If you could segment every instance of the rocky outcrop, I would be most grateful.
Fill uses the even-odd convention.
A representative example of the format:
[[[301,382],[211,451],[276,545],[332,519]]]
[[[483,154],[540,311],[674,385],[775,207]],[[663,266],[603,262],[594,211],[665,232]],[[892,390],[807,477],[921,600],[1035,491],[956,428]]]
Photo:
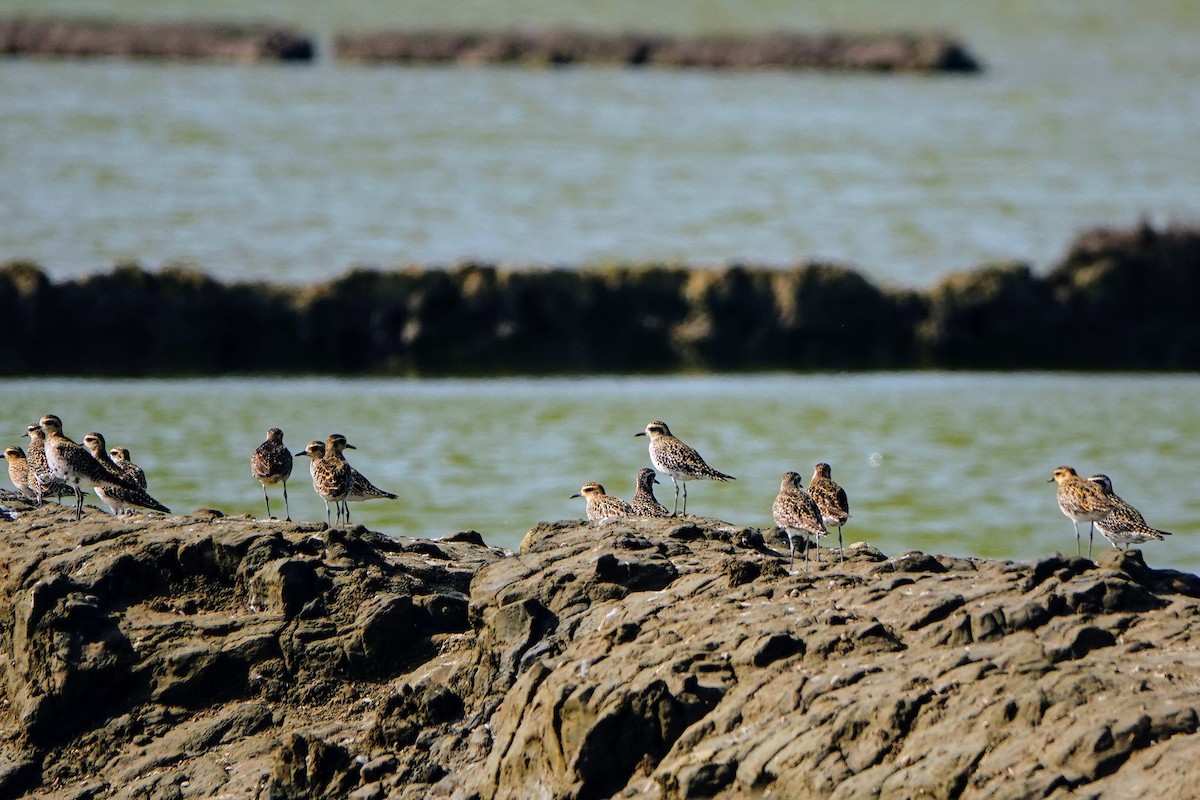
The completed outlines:
[[[236,61],[311,61],[315,52],[312,39],[294,31],[270,24],[242,25],[192,21],[172,23],[139,23],[110,20],[39,17],[0,18],[0,55],[33,55],[41,57],[107,57]]]
[[[213,512],[166,518],[115,519],[91,510],[79,525],[59,506],[33,510],[8,497],[20,518],[0,524],[0,796],[175,798],[233,796],[264,798],[738,797],[1189,796],[1200,777],[1200,654],[1200,578],[1146,566],[1139,555],[1107,551],[1096,563],[1054,554],[1027,564],[907,553],[891,558],[860,542],[838,563],[828,549],[809,572],[788,573],[786,546],[775,533],[702,518],[541,523],[530,531],[516,556],[489,549],[473,531],[437,540],[390,539],[364,530],[222,517]]]
[[[880,288],[848,268],[811,263],[782,269],[741,265],[708,269],[651,264],[579,269],[509,269],[483,264],[389,270],[357,269],[328,283],[305,287],[244,283],[224,284],[193,270],[169,267],[153,272],[126,263],[107,273],[55,284],[35,264],[14,261],[0,267],[0,298],[9,335],[0,340],[0,359],[9,374],[93,374],[148,375],[321,372],[333,369],[352,374],[592,373],[678,370],[983,368],[1200,370],[1200,230],[1155,230],[1145,226],[1129,231],[1097,231],[1081,236],[1064,261],[1043,276],[1021,264],[1000,264],[954,275],[925,292]],[[1090,347],[1061,347],[1055,343],[1106,331],[1120,318],[1122,332]],[[117,350],[86,332],[109,327],[112,319],[121,319],[122,346]],[[73,357],[45,360],[43,352],[70,352]],[[255,347],[245,347],[246,331],[254,331]]]
[[[633,33],[611,34],[573,30],[535,30],[493,31],[395,31],[338,35],[333,46],[336,57],[348,60],[410,64],[429,63],[555,65],[590,63],[643,66],[751,69],[756,68],[843,70],[886,72],[979,72],[981,63],[958,41],[941,34],[824,34],[774,33],[755,36],[678,37]]]

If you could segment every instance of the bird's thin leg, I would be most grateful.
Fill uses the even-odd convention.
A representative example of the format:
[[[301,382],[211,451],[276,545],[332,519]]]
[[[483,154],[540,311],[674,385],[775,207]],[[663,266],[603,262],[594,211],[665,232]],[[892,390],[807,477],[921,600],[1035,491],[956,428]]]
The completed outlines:
[[[1088,558],[1091,559],[1092,557],[1092,550],[1094,537],[1095,523],[1090,521],[1089,530],[1089,545]]]
[[[842,529],[840,525],[838,526],[839,536],[839,563],[844,562],[844,550],[842,533]]]
[[[671,476],[673,482],[675,493],[675,499],[672,516],[677,516],[678,512],[679,496],[679,485],[678,481],[674,475]]]
[[[286,483],[286,479],[283,482],[283,490],[285,502],[286,521],[291,523],[290,514],[290,508],[288,500],[287,488]]]
[[[1078,528],[1078,524],[1076,520],[1072,520],[1075,531],[1075,533],[1077,544],[1077,556],[1082,555],[1080,540],[1080,534]]]
[[[686,481],[683,481],[683,513],[686,517],[686,508],[687,496]]]
[[[330,511],[329,507],[328,500],[324,500],[327,512],[327,527],[331,526],[330,519]]]
[[[789,533],[788,536],[790,550],[789,573],[790,575],[792,573],[794,566],[794,561],[795,549],[793,536]]]
[[[343,500],[342,502],[344,509],[344,519],[347,525],[350,523],[350,508],[348,500]]]
[[[267,491],[266,485],[264,483],[263,487],[264,491],[264,498],[266,506],[267,519],[269,520],[271,518],[271,514],[269,504],[269,497]]]
[[[81,518],[84,501],[82,490],[77,486],[75,487],[76,503],[76,521],[79,521]]]

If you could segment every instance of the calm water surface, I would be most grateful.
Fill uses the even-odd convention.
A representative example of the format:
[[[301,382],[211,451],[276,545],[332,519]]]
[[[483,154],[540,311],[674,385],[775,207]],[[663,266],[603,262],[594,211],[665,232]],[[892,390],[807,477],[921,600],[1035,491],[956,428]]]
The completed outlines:
[[[993,259],[1023,259],[1045,268],[1084,227],[1200,218],[1200,4],[1179,1],[1062,3],[837,1],[744,3],[687,1],[590,3],[541,0],[495,4],[360,0],[350,5],[310,1],[246,3],[210,0],[134,4],[117,0],[9,0],[6,11],[152,18],[275,18],[328,39],[335,31],[405,26],[568,24],[606,29],[647,28],[680,34],[798,29],[945,29],[960,35],[989,67],[981,78],[654,70],[364,67],[323,62],[307,67],[14,60],[0,63],[0,259],[32,257],[58,277],[105,270],[122,258],[151,266],[182,259],[221,277],[298,282],[329,278],[354,264],[445,263],[472,257],[510,263],[562,264],[653,259],[712,264],[741,259],[780,264],[817,258],[849,263],[881,281],[918,286]]]
[[[583,502],[568,498],[586,481],[597,480],[613,493],[629,498],[636,470],[649,465],[645,439],[633,437],[651,419],[662,418],[714,466],[737,477],[735,483],[690,483],[689,510],[746,526],[766,527],[781,473],[794,468],[808,477],[815,462],[829,461],[852,501],[848,540],[868,540],[891,555],[913,548],[939,553],[1028,559],[1074,546],[1071,524],[1056,508],[1049,472],[1058,464],[1072,464],[1083,474],[1106,471],[1120,494],[1140,508],[1152,523],[1177,535],[1144,548],[1149,564],[1200,571],[1200,499],[1196,491],[1200,454],[1200,377],[934,374],[878,374],[842,376],[683,377],[670,379],[393,381],[259,380],[111,382],[81,381],[9,381],[0,386],[9,443],[19,443],[24,426],[46,412],[58,413],[77,442],[90,430],[103,432],[111,445],[125,445],[148,472],[153,495],[178,512],[209,505],[231,514],[263,514],[262,491],[249,474],[248,459],[269,426],[280,426],[294,451],[332,432],[343,432],[358,449],[347,454],[358,470],[401,499],[353,505],[354,519],[386,534],[433,537],[474,528],[491,544],[513,548],[537,521],[583,517]],[[325,514],[301,460],[289,490],[294,519],[322,519]],[[671,483],[665,477],[658,497],[671,502]]]

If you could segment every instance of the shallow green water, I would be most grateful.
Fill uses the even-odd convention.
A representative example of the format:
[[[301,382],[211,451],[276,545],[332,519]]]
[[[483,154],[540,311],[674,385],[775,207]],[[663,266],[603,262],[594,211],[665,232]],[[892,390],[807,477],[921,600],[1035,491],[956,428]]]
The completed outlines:
[[[649,419],[663,419],[715,467],[737,477],[735,483],[689,483],[689,510],[746,526],[766,527],[781,473],[792,468],[808,477],[815,462],[829,461],[852,501],[848,540],[868,540],[891,555],[913,548],[939,553],[1028,559],[1074,546],[1071,524],[1056,508],[1049,472],[1061,463],[1112,476],[1117,491],[1141,509],[1151,523],[1177,535],[1144,548],[1149,564],[1200,571],[1200,500],[1196,492],[1200,447],[1200,377],[935,374],[688,377],[661,379],[406,381],[258,380],[110,382],[82,381],[8,381],[0,389],[7,443],[17,443],[25,425],[47,411],[62,416],[67,434],[78,441],[91,429],[104,433],[110,444],[128,446],[150,476],[151,493],[178,512],[209,505],[230,513],[263,514],[262,489],[249,475],[248,458],[269,426],[280,426],[295,452],[310,439],[343,432],[358,449],[348,453],[353,464],[377,485],[401,495],[398,501],[353,504],[354,519],[389,535],[429,536],[476,528],[489,543],[513,548],[537,521],[584,517],[582,501],[568,498],[586,481],[597,480],[615,495],[630,497],[635,472],[648,464],[645,438],[633,438]],[[325,512],[301,461],[290,488],[294,519],[321,519]],[[658,495],[670,504],[671,482],[665,478]],[[277,490],[271,507],[283,509]]]
[[[185,259],[218,276],[298,282],[327,278],[355,264],[445,263],[464,258],[543,264],[658,259],[707,264],[743,259],[779,264],[827,258],[859,267],[878,280],[917,286],[991,259],[1025,259],[1042,268],[1057,259],[1078,231],[1096,225],[1197,219],[1200,170],[1200,4],[1185,2],[1014,3],[998,0],[963,3],[824,0],[820,2],[578,2],[471,3],[301,0],[259,3],[179,0],[150,4],[105,0],[9,0],[5,10],[150,18],[274,18],[329,38],[335,31],[405,26],[572,24],[609,29],[648,28],[682,34],[776,29],[945,29],[960,35],[989,67],[979,78],[603,69],[412,69],[321,64],[297,67],[16,60],[0,63],[0,259],[32,257],[58,277],[102,270],[127,257],[149,266]]]

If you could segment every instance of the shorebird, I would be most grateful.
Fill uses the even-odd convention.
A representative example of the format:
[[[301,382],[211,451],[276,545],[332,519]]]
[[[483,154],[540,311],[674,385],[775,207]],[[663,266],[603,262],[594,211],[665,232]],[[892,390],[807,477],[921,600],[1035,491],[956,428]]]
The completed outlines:
[[[683,512],[686,516],[686,502],[687,498],[686,481],[691,480],[716,480],[724,482],[735,478],[718,471],[708,465],[696,450],[672,435],[666,423],[655,420],[648,423],[644,430],[634,436],[649,436],[649,455],[655,469],[671,476],[675,490],[675,502],[672,517],[678,512],[680,485],[683,486]]]
[[[844,551],[842,533],[842,528],[850,516],[847,494],[831,477],[831,466],[823,462],[815,465],[814,473],[807,490],[821,512],[823,524],[826,528],[837,527],[839,535],[839,560],[844,560]]]
[[[1096,527],[1114,548],[1125,550],[1131,545],[1142,544],[1153,540],[1163,541],[1164,537],[1173,534],[1149,526],[1140,512],[1114,492],[1111,480],[1106,474],[1096,474],[1088,477],[1088,481],[1097,484],[1112,503],[1113,507],[1109,513],[1095,523]]]
[[[297,457],[307,456],[311,459],[310,472],[314,491],[324,500],[327,512],[327,525],[331,523],[329,502],[333,502],[337,511],[337,521],[342,522],[342,508],[345,498],[352,486],[352,472],[347,462],[340,458],[330,458],[325,443],[318,440],[309,441],[306,450],[293,454]]]
[[[290,508],[286,485],[293,468],[293,455],[283,443],[283,431],[277,427],[267,431],[265,441],[257,447],[251,457],[251,470],[253,477],[259,481],[263,488],[268,520],[271,516],[267,486],[282,483],[285,502],[286,521],[290,522]]]
[[[629,516],[634,513],[630,505],[619,498],[607,495],[602,485],[595,482],[590,482],[583,485],[579,493],[573,494],[571,498],[585,497],[587,503],[586,512],[588,520],[599,521]]]
[[[655,470],[648,468],[641,468],[637,474],[636,479],[636,491],[630,503],[634,516],[657,517],[670,517],[672,513],[656,499],[653,489],[653,485],[658,483]]]
[[[376,486],[351,465],[352,487],[345,499],[346,502],[357,502],[375,499],[397,499],[397,495],[383,490]],[[344,449],[358,449],[348,443],[345,436],[340,434],[331,434],[326,441],[326,449],[334,452],[345,461],[343,453]],[[347,506],[347,521],[350,519]]]
[[[32,486],[27,458],[22,448],[15,446],[8,446],[4,452],[4,456],[7,461],[10,480],[14,486],[25,498],[35,502],[40,502],[39,494]]]
[[[109,455],[114,464],[119,468],[128,480],[143,489],[147,489],[148,483],[144,470],[138,465],[131,461],[129,449],[122,447],[111,447],[109,451]]]
[[[107,453],[105,438],[98,432],[89,432],[83,439],[84,446],[109,477],[116,481],[122,481],[127,485],[115,486],[94,486],[94,491],[108,506],[114,515],[131,514],[138,508],[146,508],[170,514],[169,509],[153,498],[126,475],[124,471],[113,462]]]
[[[809,549],[810,543],[817,543],[817,555],[820,562],[819,538],[828,534],[821,513],[815,501],[803,488],[800,474],[790,471],[783,474],[779,492],[773,504],[772,510],[775,524],[785,532],[788,538],[791,554],[789,565],[789,574],[794,566],[795,537],[803,537],[805,541],[805,571],[808,569]]]
[[[39,424],[34,424],[27,427],[27,432],[21,436],[30,438],[30,445],[26,456],[29,473],[29,482],[37,497],[37,505],[41,505],[46,495],[52,492],[57,492],[58,499],[61,503],[62,493],[67,490],[66,484],[56,478],[51,471],[46,457],[45,446],[45,435]]]
[[[1057,483],[1057,502],[1061,512],[1072,520],[1077,543],[1077,555],[1081,555],[1080,535],[1078,527],[1078,522],[1089,521],[1089,545],[1088,558],[1092,558],[1092,542],[1094,538],[1095,523],[1107,516],[1114,509],[1114,505],[1098,484],[1081,479],[1071,466],[1060,466],[1053,471],[1051,481]]]
[[[41,418],[39,424],[45,436],[45,455],[51,474],[75,492],[76,501],[76,521],[81,519],[84,502],[83,490],[97,488],[134,490],[134,485],[112,475],[84,448],[63,434],[61,419],[55,415],[47,414]]]

